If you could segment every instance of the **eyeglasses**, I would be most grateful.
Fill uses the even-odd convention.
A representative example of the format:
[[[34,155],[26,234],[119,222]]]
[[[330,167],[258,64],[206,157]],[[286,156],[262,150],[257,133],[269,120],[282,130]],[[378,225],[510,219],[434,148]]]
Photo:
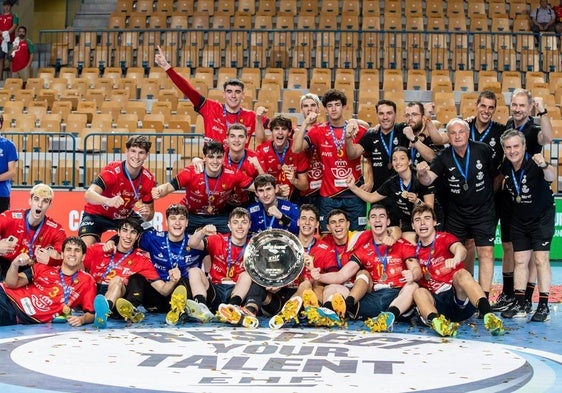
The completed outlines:
[[[404,116],[405,118],[409,118],[421,116],[421,113],[407,113]]]

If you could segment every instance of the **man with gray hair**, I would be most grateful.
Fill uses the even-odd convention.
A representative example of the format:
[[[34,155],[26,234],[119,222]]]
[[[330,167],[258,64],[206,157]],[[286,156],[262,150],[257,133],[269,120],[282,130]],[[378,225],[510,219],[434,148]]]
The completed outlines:
[[[497,174],[497,169],[494,165],[492,148],[485,144],[469,140],[469,126],[466,121],[456,118],[448,123],[447,130],[450,146],[439,153],[430,165],[426,162],[422,162],[417,165],[418,178],[422,184],[427,186],[433,183],[437,178],[442,178],[447,196],[444,206],[446,217],[445,231],[455,234],[463,243],[468,239],[474,239],[479,257],[479,282],[487,296],[490,292],[493,275],[493,248],[495,237],[494,181]],[[474,266],[466,266],[467,270],[473,274]]]

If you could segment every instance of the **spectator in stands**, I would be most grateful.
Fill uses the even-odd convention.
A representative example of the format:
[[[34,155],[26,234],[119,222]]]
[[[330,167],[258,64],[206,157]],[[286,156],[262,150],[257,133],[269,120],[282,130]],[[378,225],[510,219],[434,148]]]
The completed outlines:
[[[555,14],[555,30],[557,34],[561,34],[562,32],[562,0],[561,0],[559,4],[553,7],[553,10]]]
[[[66,237],[66,233],[61,225],[45,215],[53,202],[54,192],[47,184],[37,184],[30,191],[29,209],[8,210],[0,215],[0,253],[0,282],[6,273],[12,261],[22,254],[26,254],[37,262],[56,266],[61,264],[62,243]]]
[[[446,191],[447,216],[445,225],[446,231],[456,235],[463,243],[468,239],[474,239],[479,257],[479,281],[486,294],[490,292],[493,275],[493,248],[495,237],[495,223],[494,188],[497,172],[493,162],[493,152],[489,145],[469,140],[470,127],[463,119],[454,118],[447,125],[447,131],[449,139],[450,147],[441,151],[430,164],[424,161],[417,165],[417,174],[421,184],[428,186],[440,177],[444,183]],[[467,270],[472,274],[475,267],[467,265]]]
[[[226,206],[235,189],[249,189],[253,182],[253,178],[249,177],[243,172],[224,165],[224,145],[220,142],[215,140],[207,142],[203,148],[204,158],[204,167],[202,171],[193,164],[183,169],[169,182],[153,188],[152,195],[155,199],[161,198],[174,191],[185,188],[185,196],[181,203],[186,206],[190,216],[187,232],[191,235],[198,228],[212,223],[220,233],[229,233],[228,222],[229,211]]]
[[[320,190],[319,206],[321,218],[321,230],[326,231],[326,217],[331,210],[337,208],[344,210],[349,216],[354,218],[350,225],[353,230],[364,228],[366,223],[366,204],[349,190],[345,179],[352,173],[357,180],[361,177],[362,167],[360,153],[352,158],[347,155],[346,148],[346,141],[350,139],[352,143],[358,143],[362,136],[367,132],[355,119],[348,120],[344,119],[344,111],[347,104],[347,98],[342,91],[331,89],[322,97],[322,103],[327,112],[327,122],[314,125],[305,136],[302,131],[315,122],[318,114],[314,112],[310,112],[303,127],[295,133],[293,144],[293,152],[297,153],[308,150],[313,147],[318,150],[321,162],[324,168],[324,176]]]
[[[85,194],[86,203],[79,229],[79,234],[88,246],[100,240],[102,234],[108,230],[117,229],[119,221],[131,216],[135,217],[140,222],[150,222],[154,215],[154,203],[152,198],[151,191],[156,184],[153,174],[142,165],[148,157],[152,142],[145,136],[137,135],[129,138],[126,143],[125,160],[112,162],[102,169],[97,177],[89,187]]]
[[[12,77],[17,78],[21,78],[24,82],[23,86],[25,89],[25,84],[27,80],[31,75],[31,65],[33,60],[34,46],[30,39],[26,38],[27,29],[23,26],[19,26],[17,30],[18,35],[13,42],[13,44],[10,53],[11,63]]]
[[[204,131],[206,140],[216,140],[224,143],[227,136],[227,132],[230,125],[236,123],[243,123],[248,129],[249,137],[246,142],[247,148],[251,140],[251,136],[255,133],[256,143],[261,143],[266,139],[265,134],[265,127],[267,127],[268,120],[265,116],[266,108],[262,106],[257,107],[256,112],[242,108],[244,96],[244,83],[237,79],[228,79],[223,86],[224,105],[218,102],[207,98],[203,96],[189,83],[189,81],[176,72],[174,68],[167,61],[160,47],[157,45],[157,53],[155,56],[155,61],[168,75],[176,85],[188,98],[193,104],[196,111],[203,117],[205,130]]]
[[[515,264],[514,275],[514,295],[515,301],[501,314],[503,318],[523,317],[527,316],[528,312],[525,286],[529,275],[529,264],[535,264],[537,273],[539,290],[539,304],[531,320],[541,323],[549,319],[548,299],[552,276],[549,257],[549,253],[554,231],[555,206],[552,191],[550,185],[556,178],[555,169],[547,162],[541,153],[531,154],[525,147],[525,137],[522,132],[511,128],[502,135],[501,142],[506,158],[502,166],[502,172],[505,177],[505,186],[512,198],[512,208],[510,234],[513,246]]]
[[[277,115],[271,120],[270,125],[272,140],[263,142],[256,149],[261,165],[265,173],[271,174],[275,178],[279,188],[280,196],[284,198],[294,200],[294,196],[300,191],[305,191],[308,187],[308,178],[307,173],[308,167],[307,158],[304,152],[298,153],[294,153],[291,146],[294,142],[288,137],[292,129],[292,123],[290,119],[282,115]]]
[[[0,135],[0,213],[10,209],[11,182],[16,174],[16,164],[18,160],[18,156],[15,144],[10,140]],[[0,129],[2,128],[4,119],[3,115],[0,114]]]
[[[0,80],[2,80],[5,68],[6,67],[5,60],[8,56],[11,48],[11,44],[15,38],[15,33],[19,20],[17,14],[13,13],[11,9],[12,7],[12,2],[8,0],[3,1],[3,12],[0,16],[0,49]]]
[[[556,19],[555,13],[546,0],[540,0],[540,5],[532,11],[530,15],[531,21],[531,29],[534,33],[549,32],[555,32],[555,26],[554,26]]]

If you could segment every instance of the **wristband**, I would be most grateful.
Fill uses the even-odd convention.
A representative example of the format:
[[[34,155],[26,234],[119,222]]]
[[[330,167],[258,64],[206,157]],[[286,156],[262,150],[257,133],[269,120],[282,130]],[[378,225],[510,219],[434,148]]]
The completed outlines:
[[[418,136],[415,136],[413,140],[411,140],[411,143],[415,143],[414,144],[418,142],[419,139]]]
[[[538,111],[537,116],[541,117],[547,114],[548,112],[546,108],[541,112],[539,112]]]

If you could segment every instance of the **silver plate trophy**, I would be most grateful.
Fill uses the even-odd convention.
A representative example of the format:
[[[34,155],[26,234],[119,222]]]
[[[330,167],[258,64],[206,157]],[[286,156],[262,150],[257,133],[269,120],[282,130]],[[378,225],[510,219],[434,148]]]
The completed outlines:
[[[275,229],[270,229],[253,236],[247,246],[244,255],[245,268],[248,273],[254,282],[265,287],[282,287],[294,281],[300,274],[304,266],[304,249],[298,238],[293,234],[285,230]]]

